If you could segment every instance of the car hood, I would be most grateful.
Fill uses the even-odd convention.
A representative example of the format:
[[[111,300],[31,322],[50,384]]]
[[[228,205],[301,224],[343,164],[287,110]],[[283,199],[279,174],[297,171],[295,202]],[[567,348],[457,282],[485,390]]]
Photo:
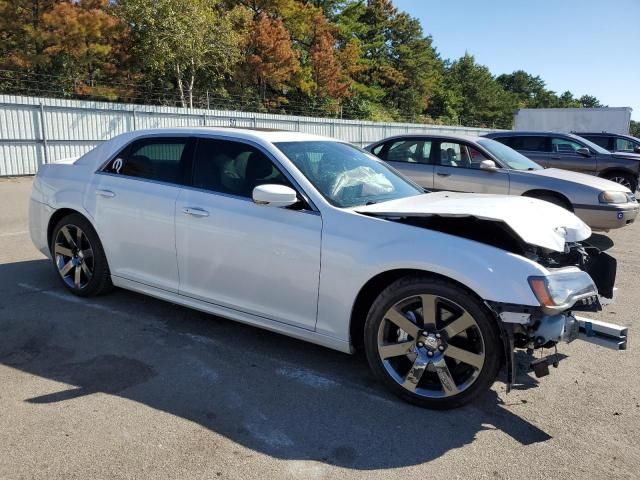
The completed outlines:
[[[611,156],[615,158],[619,158],[623,159],[640,161],[640,154],[630,153],[613,152],[612,154],[611,152]]]
[[[499,195],[471,194],[448,192],[437,192],[353,208],[357,213],[380,217],[426,217],[430,216],[451,217],[473,217],[483,220],[490,220],[504,222],[526,243],[560,252],[564,251],[565,243],[584,240],[591,235],[591,230],[585,223],[569,211],[545,201],[524,197]]]
[[[534,175],[553,178],[580,184],[604,191],[619,191],[627,193],[631,193],[629,189],[619,184],[612,181],[591,175],[565,170],[553,168],[527,171],[516,171],[519,173],[525,173],[530,175]]]

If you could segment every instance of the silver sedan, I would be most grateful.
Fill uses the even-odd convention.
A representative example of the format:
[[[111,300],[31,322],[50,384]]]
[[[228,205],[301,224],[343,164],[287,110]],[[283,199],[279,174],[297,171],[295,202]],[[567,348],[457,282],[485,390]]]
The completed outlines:
[[[457,135],[405,135],[386,138],[365,148],[391,165],[426,189],[478,193],[504,194],[533,197],[548,201],[572,211],[593,229],[606,231],[630,224],[636,219],[639,207],[634,194],[627,188],[608,180],[589,175],[553,168],[545,169],[509,147],[488,138]]]

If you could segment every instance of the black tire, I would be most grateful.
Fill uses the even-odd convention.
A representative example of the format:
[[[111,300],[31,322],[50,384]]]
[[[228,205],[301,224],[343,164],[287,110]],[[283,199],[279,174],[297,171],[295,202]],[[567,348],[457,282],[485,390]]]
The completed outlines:
[[[75,295],[83,297],[90,297],[107,293],[113,288],[108,263],[102,245],[98,236],[90,222],[80,214],[71,214],[62,218],[55,226],[50,241],[50,249],[54,267],[64,286]],[[79,269],[79,282],[75,281],[75,274]],[[71,270],[65,273],[65,268],[70,265]]]
[[[450,281],[425,275],[403,277],[384,289],[371,306],[365,323],[364,336],[365,351],[370,367],[381,382],[400,398],[417,406],[439,410],[457,408],[471,401],[487,391],[495,381],[501,364],[503,349],[498,325],[481,301],[464,289]],[[410,378],[419,358],[424,358],[425,342],[420,342],[408,335],[389,345],[385,339],[380,346],[380,336],[398,326],[390,321],[387,315],[401,303],[423,294],[423,299],[435,298],[433,312],[442,312],[454,307],[463,309],[476,323],[452,337],[447,333],[435,335],[448,345],[434,346],[429,339],[433,351],[429,350],[431,356],[430,363],[426,366],[417,381]],[[449,352],[460,351],[460,340],[464,340],[470,346],[479,339],[482,343],[482,364],[475,367],[449,357]],[[443,313],[434,313],[434,325],[421,326],[417,336],[423,339],[428,328],[446,327],[438,331],[443,332],[463,317],[454,316],[444,319]],[[383,361],[381,348],[410,344],[416,342],[412,348],[416,351],[407,355],[395,353]],[[453,380],[455,388],[448,393],[438,370],[429,371],[429,366],[434,369],[445,361],[448,368],[445,368],[449,380]],[[410,364],[409,371],[404,377],[391,367],[391,362]],[[415,383],[414,391],[404,387],[410,380]],[[473,380],[464,380],[466,372],[473,372]],[[412,323],[420,325],[420,318],[408,316],[409,312],[404,317],[416,319]],[[395,328],[397,333],[405,335],[404,330]],[[437,399],[437,395],[449,395]],[[438,387],[443,391],[438,394]],[[444,349],[441,353],[436,349]]]
[[[638,187],[638,179],[632,175],[627,173],[621,172],[614,172],[603,175],[603,178],[625,186],[631,190],[631,192],[635,193]]]
[[[573,211],[571,205],[566,201],[561,198],[551,194],[546,194],[540,193],[542,194],[536,194],[526,195],[526,196],[551,203],[555,205],[565,209],[569,211]]]

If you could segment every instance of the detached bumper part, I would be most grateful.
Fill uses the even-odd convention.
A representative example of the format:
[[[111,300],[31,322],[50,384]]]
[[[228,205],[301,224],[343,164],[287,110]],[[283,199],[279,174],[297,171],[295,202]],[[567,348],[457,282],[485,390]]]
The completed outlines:
[[[605,322],[577,316],[576,319],[579,325],[579,339],[591,343],[615,350],[626,350],[628,347],[628,328]]]

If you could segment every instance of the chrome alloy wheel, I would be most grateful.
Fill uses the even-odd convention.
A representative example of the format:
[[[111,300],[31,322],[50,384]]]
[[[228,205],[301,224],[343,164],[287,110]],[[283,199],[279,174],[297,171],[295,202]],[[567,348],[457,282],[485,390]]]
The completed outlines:
[[[397,302],[386,312],[378,330],[378,353],[387,372],[397,383],[407,390],[420,396],[430,398],[441,398],[456,395],[468,389],[478,377],[485,362],[485,343],[476,320],[463,308],[455,302],[436,295],[415,295]]]
[[[609,180],[624,186],[629,189],[633,191],[631,182],[630,182],[628,178],[621,176],[614,176],[610,178],[609,179]]]
[[[88,238],[84,232],[78,227],[74,225],[65,225],[59,230],[55,240],[53,251],[55,258],[55,262],[59,273],[67,285],[76,289],[82,289],[87,285],[93,276],[94,268],[94,261],[93,250]]]

